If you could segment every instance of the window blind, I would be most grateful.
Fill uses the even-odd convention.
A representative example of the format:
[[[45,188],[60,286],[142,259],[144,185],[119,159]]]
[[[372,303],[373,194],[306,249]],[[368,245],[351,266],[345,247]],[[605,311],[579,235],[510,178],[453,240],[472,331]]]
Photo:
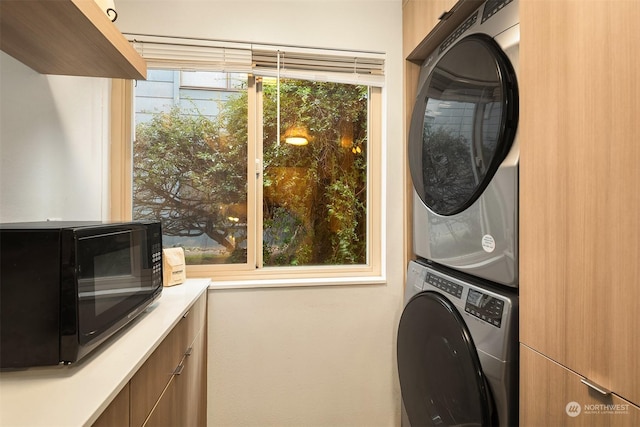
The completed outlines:
[[[374,86],[384,86],[384,56],[380,54],[357,52],[351,52],[303,49],[299,48],[273,47],[268,49],[253,46],[252,59],[253,72],[257,75],[274,76],[278,75],[278,52],[280,56],[280,64],[279,77],[284,78],[295,78],[344,83],[363,84]]]
[[[210,40],[191,38],[180,38],[135,34],[125,34],[129,41],[140,55],[146,60],[148,68],[169,68],[185,70],[200,70],[234,72],[250,72],[252,63],[251,48],[250,44],[222,42]]]
[[[202,70],[232,72],[245,72],[267,77],[291,78],[377,86],[384,86],[385,54],[370,52],[358,52],[260,44],[222,41],[193,38],[182,38],[136,34],[125,34],[133,46],[146,61],[149,68],[169,68],[187,70]]]

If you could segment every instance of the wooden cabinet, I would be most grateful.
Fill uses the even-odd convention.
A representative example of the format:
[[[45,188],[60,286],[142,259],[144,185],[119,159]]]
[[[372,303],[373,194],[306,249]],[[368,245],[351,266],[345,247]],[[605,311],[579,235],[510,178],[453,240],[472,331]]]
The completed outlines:
[[[635,404],[640,404],[640,285],[640,145],[637,140],[640,133],[640,87],[638,80],[640,37],[635,36],[640,15],[640,2],[619,0],[580,1],[576,0],[520,0],[521,32],[520,55],[520,248],[521,341],[529,347]],[[530,407],[542,395],[527,393],[522,396],[522,408]],[[532,375],[530,366],[522,364],[522,377]]]
[[[408,56],[426,37],[440,21],[439,18],[446,13],[456,4],[456,0],[408,0],[403,5],[403,57]]]
[[[150,414],[144,425],[148,427],[176,426],[193,427],[206,425],[206,400],[205,383],[206,373],[204,351],[206,344],[205,334],[200,332],[187,353]]]
[[[131,379],[125,388],[103,413],[94,426],[138,427],[143,426],[176,426],[193,427],[206,425],[206,294],[203,294],[193,305]],[[126,400],[126,408],[122,402]],[[126,392],[126,397],[121,396]]]
[[[94,423],[92,427],[120,427],[129,425],[130,399],[130,389],[129,384],[127,384]]]
[[[131,426],[142,426],[174,376],[176,370],[183,358],[186,348],[186,322],[183,318],[170,333],[134,376],[131,380]]]
[[[93,0],[1,0],[0,5],[0,46],[2,50],[40,73],[51,74],[132,79],[145,79],[147,70],[146,63]]]
[[[131,426],[169,426],[173,425],[190,426],[204,425],[206,412],[204,381],[206,377],[205,353],[206,331],[204,327],[206,319],[206,297],[202,296],[194,305],[149,359],[131,380]]]
[[[522,373],[520,381],[520,393],[523,398],[520,410],[520,426],[583,426],[604,427],[608,426],[633,427],[640,425],[640,408],[613,394],[604,395],[586,387],[581,381],[582,377],[526,346],[522,345],[520,355],[521,359]]]
[[[406,59],[418,65],[468,17],[482,4],[485,0],[461,0],[457,1],[449,0],[408,0],[403,6],[403,53]]]

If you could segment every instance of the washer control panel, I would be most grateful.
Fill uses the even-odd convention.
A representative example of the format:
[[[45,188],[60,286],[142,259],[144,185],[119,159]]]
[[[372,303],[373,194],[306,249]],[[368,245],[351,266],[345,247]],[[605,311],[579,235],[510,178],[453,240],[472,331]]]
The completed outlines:
[[[455,283],[442,277],[428,272],[426,275],[425,282],[459,299],[461,299],[463,291],[463,286]]]
[[[501,324],[504,307],[504,301],[473,289],[469,289],[467,296],[465,307],[466,312],[480,319],[485,321],[494,326],[500,328]]]

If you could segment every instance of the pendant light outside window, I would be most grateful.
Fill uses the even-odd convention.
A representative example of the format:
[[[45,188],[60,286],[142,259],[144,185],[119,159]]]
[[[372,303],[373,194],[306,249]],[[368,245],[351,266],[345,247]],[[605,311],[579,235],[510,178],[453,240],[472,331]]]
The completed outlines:
[[[292,145],[301,146],[307,145],[311,139],[306,127],[298,124],[295,124],[289,128],[285,131],[284,138],[285,142]]]
[[[296,146],[303,146],[308,144],[311,138],[306,127],[296,123],[287,129],[282,137],[284,139],[285,143]],[[280,88],[281,55],[281,51],[277,51],[277,73],[276,77],[277,109],[277,134],[279,138],[276,145],[280,144],[281,127]]]

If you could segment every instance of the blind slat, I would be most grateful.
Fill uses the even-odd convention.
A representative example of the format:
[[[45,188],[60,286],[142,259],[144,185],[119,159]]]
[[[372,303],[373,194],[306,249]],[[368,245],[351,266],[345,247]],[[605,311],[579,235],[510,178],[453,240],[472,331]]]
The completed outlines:
[[[146,60],[149,67],[163,67],[168,66],[181,69],[207,69],[213,71],[242,72],[250,72],[252,64],[250,44],[230,43],[207,40],[154,36],[134,34],[127,34],[128,39],[141,56]]]
[[[384,55],[368,52],[353,52],[293,47],[282,47],[201,39],[168,37],[132,34],[126,34],[133,46],[147,62],[149,67],[170,67],[174,68],[234,72],[249,72],[264,76],[276,76],[278,69],[278,54],[280,54],[280,75],[284,77],[380,86],[384,85],[384,70],[385,64]]]
[[[284,51],[280,51],[280,65],[282,70],[289,70],[324,71],[336,73],[368,74],[384,76],[384,59],[367,57],[362,58],[357,56],[316,55],[295,53],[291,53]],[[254,69],[277,69],[277,57],[278,51],[253,50],[252,55]]]

